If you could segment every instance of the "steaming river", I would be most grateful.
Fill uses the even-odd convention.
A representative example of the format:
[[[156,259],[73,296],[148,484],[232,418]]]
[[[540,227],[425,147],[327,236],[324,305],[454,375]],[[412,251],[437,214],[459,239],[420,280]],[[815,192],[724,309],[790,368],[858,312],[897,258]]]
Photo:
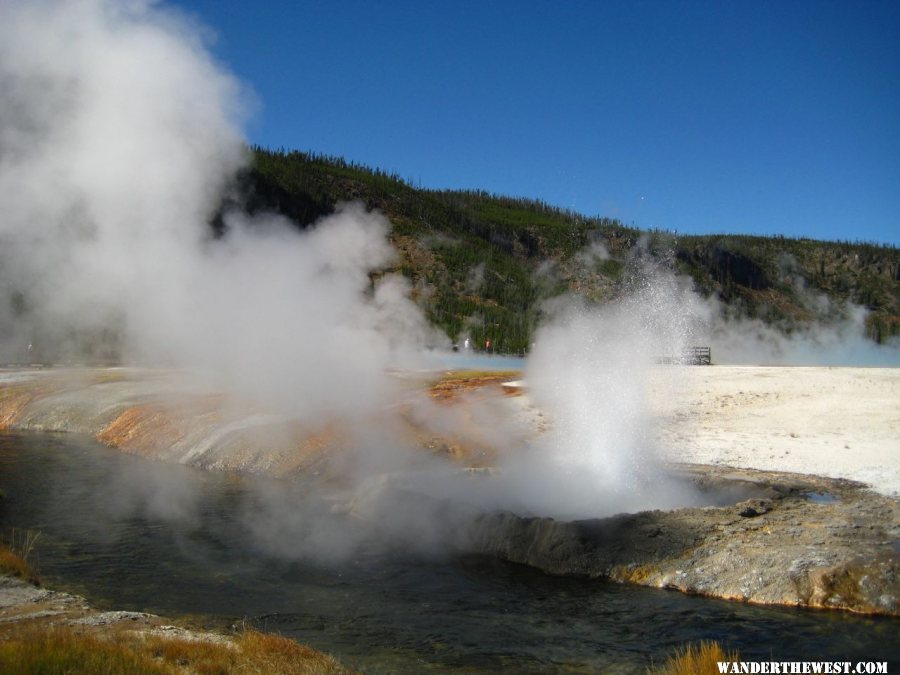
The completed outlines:
[[[133,458],[73,436],[0,433],[0,485],[8,495],[0,510],[0,527],[40,531],[38,567],[48,586],[83,594],[101,608],[141,610],[170,615],[207,615],[211,623],[226,626],[243,619],[331,653],[364,672],[479,671],[537,672],[569,669],[610,672],[640,672],[685,641],[715,638],[740,651],[745,658],[801,660],[900,660],[900,622],[865,618],[842,613],[754,607],[669,592],[547,576],[527,569],[482,559],[424,560],[382,554],[360,555],[345,563],[328,565],[277,560],[254,550],[243,513],[254,492],[251,481]],[[171,475],[172,493],[145,490],[142,476]],[[187,518],[180,518],[186,489],[195,496]]]

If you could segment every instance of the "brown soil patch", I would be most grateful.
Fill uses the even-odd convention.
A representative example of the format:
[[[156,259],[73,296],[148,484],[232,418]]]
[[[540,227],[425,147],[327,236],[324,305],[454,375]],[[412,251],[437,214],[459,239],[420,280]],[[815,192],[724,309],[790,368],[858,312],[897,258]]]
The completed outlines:
[[[429,387],[429,394],[432,399],[442,403],[453,403],[462,395],[488,387],[497,388],[504,382],[517,379],[522,376],[519,371],[446,371],[440,380]],[[503,393],[510,395],[518,395],[518,392],[509,392],[504,389]],[[495,389],[492,393],[497,393]]]
[[[156,403],[129,407],[101,431],[96,435],[97,440],[109,446],[119,448],[135,454],[151,455],[162,449],[169,448],[185,438],[189,430],[195,429],[201,426],[210,426],[219,420],[223,398],[218,396],[193,398],[178,405]]]
[[[294,425],[291,430],[293,451],[280,459],[275,468],[275,474],[281,476],[302,473],[328,456],[338,452],[346,446],[346,440],[341,432],[331,425],[320,431],[310,434],[309,430],[299,425]]]
[[[64,389],[61,382],[55,380],[51,381],[30,381],[20,384],[0,386],[0,430],[7,429],[14,425],[19,419],[27,406],[33,401],[43,397],[58,393]]]

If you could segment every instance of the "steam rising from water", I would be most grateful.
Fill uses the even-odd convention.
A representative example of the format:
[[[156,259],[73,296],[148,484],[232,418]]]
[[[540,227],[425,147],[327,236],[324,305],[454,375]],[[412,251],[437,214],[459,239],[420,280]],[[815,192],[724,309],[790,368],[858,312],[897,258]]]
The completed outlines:
[[[482,433],[503,451],[503,471],[495,478],[462,478],[445,465],[402,448],[391,428],[371,422],[400,399],[396,381],[386,373],[389,366],[415,366],[422,346],[436,340],[401,278],[380,273],[394,261],[385,217],[348,204],[301,234],[282,217],[225,214],[226,235],[214,240],[207,225],[236,171],[247,159],[240,131],[247,92],[206,53],[203,31],[179,14],[150,1],[80,0],[65,2],[6,1],[0,13],[0,362],[21,361],[34,351],[55,359],[116,356],[198,372],[216,387],[235,393],[241,406],[272,411],[320,425],[339,417],[361,431],[352,469],[362,482],[355,499],[392,543],[433,546],[448,536],[456,517],[467,509],[504,508],[530,513],[585,517],[686,502],[692,497],[668,482],[656,461],[644,388],[655,357],[679,354],[689,343],[691,322],[711,314],[683,282],[657,271],[644,271],[631,297],[602,311],[560,300],[552,321],[541,330],[525,373],[536,402],[553,419],[550,432],[529,444],[521,427],[492,418],[492,408],[480,408]],[[349,555],[359,542],[378,538],[368,527],[342,525],[322,502],[288,487],[267,493],[249,516],[263,548],[285,555]],[[178,502],[177,517],[190,517],[190,499],[169,485],[143,495],[154,509]],[[412,413],[439,429],[459,426],[454,414],[419,401]],[[388,472],[403,472],[404,496],[390,496]],[[468,284],[481,283],[477,269]]]
[[[676,375],[655,364],[663,356],[679,357],[691,342],[691,327],[701,306],[687,285],[670,275],[648,267],[640,270],[637,287],[622,302],[599,309],[571,303],[559,308],[555,318],[538,331],[536,344],[526,366],[526,377],[536,405],[553,419],[552,429],[538,440],[529,469],[536,467],[535,479],[556,481],[554,488],[538,493],[548,509],[580,516],[646,508],[663,508],[690,501],[682,490],[666,483],[654,450],[654,421],[647,407],[647,389],[651,368],[658,383]]]
[[[224,237],[213,238],[208,224],[237,170],[248,160],[240,131],[246,97],[236,80],[214,63],[205,48],[203,30],[161,4],[145,1],[79,0],[64,2],[4,2],[0,12],[0,361],[118,359],[177,367],[205,378],[212,389],[230,392],[233,414],[246,417],[260,411],[281,413],[317,429],[339,420],[354,446],[343,460],[348,480],[416,468],[415,457],[399,444],[388,423],[375,423],[397,399],[397,380],[388,374],[388,366],[416,366],[424,344],[436,340],[402,278],[382,273],[394,261],[385,217],[348,204],[302,233],[281,217],[226,213]],[[369,537],[365,529],[330,514],[328,506],[293,486],[268,492],[248,517],[266,550],[279,540],[297,554],[340,555]],[[138,508],[162,518],[191,518],[193,499],[170,480],[148,480],[145,472],[136,491],[130,476],[121,477],[123,499],[109,501],[111,511],[127,513]]]
[[[865,322],[868,311],[863,307],[849,303],[840,309],[843,315],[839,320],[823,321],[817,320],[797,328],[788,335],[757,319],[739,318],[726,319],[727,314],[713,298],[707,301],[710,310],[706,326],[706,342],[711,345],[715,361],[722,364],[749,365],[894,367],[900,367],[900,340],[894,338],[883,344],[876,344],[865,335]]]
[[[29,343],[38,359],[110,357],[124,344],[125,358],[191,369],[269,409],[321,420],[323,413],[360,415],[389,400],[391,383],[383,370],[399,354],[411,354],[427,325],[404,292],[404,281],[388,277],[374,288],[369,275],[391,263],[394,253],[386,239],[387,220],[349,205],[301,235],[283,218],[272,215],[251,220],[239,213],[227,214],[224,240],[212,240],[208,223],[227,185],[246,158],[239,126],[243,108],[241,86],[211,60],[194,25],[156,3],[83,0],[76,2],[15,2],[4,5],[0,25],[0,266],[0,362],[27,359]]]

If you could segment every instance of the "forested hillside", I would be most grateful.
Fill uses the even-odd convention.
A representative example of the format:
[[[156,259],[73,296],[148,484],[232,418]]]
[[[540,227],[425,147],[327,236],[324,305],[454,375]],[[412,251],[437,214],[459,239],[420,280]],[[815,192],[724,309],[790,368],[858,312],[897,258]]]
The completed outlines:
[[[415,296],[431,320],[455,341],[468,334],[479,347],[491,339],[493,351],[512,353],[526,351],[545,299],[569,290],[596,302],[608,301],[627,288],[635,260],[644,258],[691,276],[701,294],[717,296],[734,314],[759,318],[787,333],[812,320],[837,320],[850,302],[869,309],[865,330],[878,343],[900,334],[900,250],[874,244],[748,236],[676,236],[660,231],[644,232],[608,218],[587,217],[532,200],[508,198],[475,191],[435,191],[414,188],[396,176],[334,158],[255,148],[252,166],[240,178],[236,197],[251,211],[277,211],[304,227],[330,211],[338,201],[358,200],[385,213],[394,225],[389,237],[400,254],[397,269],[412,281]]]

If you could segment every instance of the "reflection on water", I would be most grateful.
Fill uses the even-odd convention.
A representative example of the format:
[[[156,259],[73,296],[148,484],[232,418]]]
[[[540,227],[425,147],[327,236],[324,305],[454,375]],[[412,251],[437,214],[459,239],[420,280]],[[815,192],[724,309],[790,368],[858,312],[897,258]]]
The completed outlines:
[[[170,614],[205,614],[224,625],[243,620],[320,648],[367,672],[419,672],[425,669],[528,672],[565,670],[639,672],[685,641],[716,638],[748,658],[804,660],[896,660],[900,655],[900,628],[896,621],[868,619],[840,613],[754,607],[587,580],[553,578],[527,569],[480,558],[432,560],[380,553],[361,554],[342,564],[325,565],[271,558],[255,549],[246,516],[256,499],[258,482],[132,458],[69,436],[0,434],[0,485],[8,495],[0,513],[0,527],[40,530],[39,568],[49,585],[83,593],[100,606]]]

